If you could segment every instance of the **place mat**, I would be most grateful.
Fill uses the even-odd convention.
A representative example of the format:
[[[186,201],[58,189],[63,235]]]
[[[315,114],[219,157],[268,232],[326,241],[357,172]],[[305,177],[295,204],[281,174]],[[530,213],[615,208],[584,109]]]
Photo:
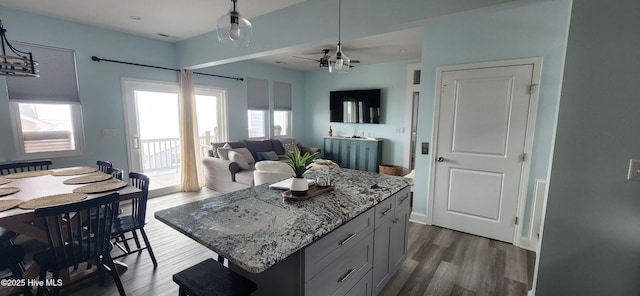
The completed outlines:
[[[52,173],[52,171],[48,170],[39,170],[35,171],[28,171],[10,174],[9,175],[5,175],[4,178],[9,179],[17,179],[33,177],[42,176],[47,175]]]
[[[12,199],[8,199],[6,200],[0,200],[0,212],[8,210],[16,207],[23,203],[23,201],[22,200]]]
[[[63,181],[63,184],[71,185],[93,183],[103,181],[110,179],[112,176],[107,174],[101,173],[97,173],[69,179]]]
[[[94,167],[78,167],[80,168],[75,168],[63,170],[52,173],[53,176],[68,176],[86,174],[94,172],[96,172],[98,169]]]
[[[63,204],[71,203],[83,200],[87,198],[87,194],[73,193],[64,193],[66,194],[61,194],[46,196],[26,201],[20,204],[19,207],[22,209],[33,209],[53,206]]]
[[[0,179],[0,185],[4,185],[9,183],[13,181],[6,179]]]
[[[127,186],[127,183],[116,179],[112,179],[107,181],[102,182],[94,183],[80,187],[74,189],[73,192],[78,193],[98,193],[116,190]]]
[[[1,188],[0,189],[0,197],[3,196],[9,195],[17,192],[21,190],[20,189],[16,187],[3,187]]]

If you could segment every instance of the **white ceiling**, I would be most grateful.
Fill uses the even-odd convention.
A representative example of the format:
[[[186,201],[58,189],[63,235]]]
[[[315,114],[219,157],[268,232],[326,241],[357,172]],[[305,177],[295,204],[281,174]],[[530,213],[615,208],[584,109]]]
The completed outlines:
[[[0,5],[34,13],[94,26],[153,38],[173,42],[190,38],[216,29],[216,19],[230,9],[230,0],[107,0],[0,0]],[[421,27],[352,40],[342,40],[344,54],[353,60],[359,60],[361,65],[401,60],[419,59],[421,55],[422,33],[423,29]],[[318,63],[308,60],[292,57],[296,56],[310,59],[318,59],[323,55],[322,48],[331,49],[330,55],[335,54],[336,44],[334,43],[304,50],[259,58],[259,61],[287,68],[304,71],[319,70]],[[299,3],[305,0],[238,0],[238,10],[248,19]],[[135,21],[134,17],[141,19]]]

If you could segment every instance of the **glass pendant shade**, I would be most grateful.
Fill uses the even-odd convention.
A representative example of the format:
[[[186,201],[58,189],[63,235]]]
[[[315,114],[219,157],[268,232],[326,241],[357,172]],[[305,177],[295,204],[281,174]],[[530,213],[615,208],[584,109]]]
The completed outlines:
[[[329,68],[329,72],[332,73],[344,74],[348,73],[350,66],[350,59],[345,55],[342,52],[340,43],[338,43],[337,49],[335,55],[331,56],[328,62]]]
[[[237,0],[231,0],[232,6],[229,12],[218,19],[217,24],[217,33],[219,42],[225,45],[235,47],[248,47],[250,43],[252,35],[252,27],[251,22],[246,19],[241,17],[239,13],[236,9],[236,4]]]

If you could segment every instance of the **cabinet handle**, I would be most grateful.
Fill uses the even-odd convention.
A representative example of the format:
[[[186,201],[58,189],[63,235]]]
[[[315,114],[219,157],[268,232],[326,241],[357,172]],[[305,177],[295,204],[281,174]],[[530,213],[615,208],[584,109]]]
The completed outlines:
[[[390,207],[390,208],[382,212],[381,215],[383,216],[389,213],[392,209],[392,207]]]
[[[345,281],[354,273],[355,269],[349,269],[347,273],[348,274],[346,274],[339,278],[338,282],[341,283],[343,283]]]
[[[346,244],[349,241],[354,237],[357,235],[354,233],[352,234],[351,234],[345,239],[339,242],[341,243],[338,244],[342,245]]]
[[[398,218],[394,218],[392,221],[394,224],[398,222],[400,220]]]
[[[399,201],[401,202],[399,203],[402,203],[409,198],[409,195],[407,195]]]

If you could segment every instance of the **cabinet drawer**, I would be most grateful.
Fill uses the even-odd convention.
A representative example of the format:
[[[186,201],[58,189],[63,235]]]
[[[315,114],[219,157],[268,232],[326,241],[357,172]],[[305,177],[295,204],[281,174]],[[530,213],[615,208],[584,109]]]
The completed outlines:
[[[370,296],[372,295],[371,290],[372,292],[372,280],[371,271],[368,273],[361,279],[355,284],[355,286],[350,289],[344,296]],[[342,295],[344,295],[339,293],[342,291],[338,291],[335,296]]]
[[[409,189],[408,187],[395,194],[396,206],[396,212],[410,205],[410,187]]]
[[[394,211],[396,200],[394,196],[391,196],[375,206],[375,228],[376,228],[383,224],[394,216]]]
[[[374,211],[371,209],[348,222],[306,248],[304,252],[305,269],[305,281],[307,281],[344,253],[358,242],[369,234],[373,232]]]
[[[335,260],[311,279],[305,283],[305,296],[312,296],[343,295],[356,285],[363,276],[370,273],[372,266],[373,238],[373,233],[371,232]]]

